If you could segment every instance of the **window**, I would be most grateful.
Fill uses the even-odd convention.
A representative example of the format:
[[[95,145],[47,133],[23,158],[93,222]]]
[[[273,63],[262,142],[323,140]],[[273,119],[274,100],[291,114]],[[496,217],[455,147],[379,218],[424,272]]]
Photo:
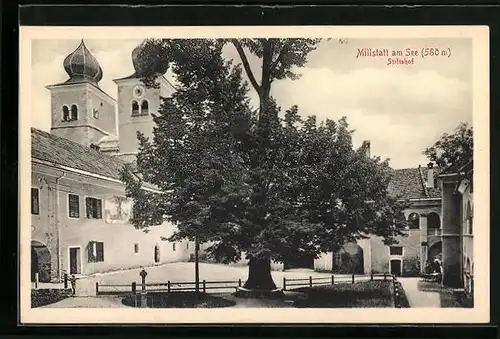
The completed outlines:
[[[433,212],[427,215],[427,225],[428,229],[440,229],[441,225],[440,224],[440,218],[438,214]]]
[[[139,114],[139,107],[138,102],[134,100],[133,102],[132,100],[132,116],[138,116]]]
[[[102,219],[102,201],[99,199],[91,198],[87,197],[86,200],[86,204],[87,218],[92,219]]]
[[[149,105],[147,100],[143,100],[141,104],[141,115],[148,115],[149,113]]]
[[[104,242],[99,242],[93,241],[89,243],[88,248],[88,262],[103,262],[104,260]]]
[[[39,214],[39,189],[35,188],[31,188],[31,213],[37,215]]]
[[[392,256],[402,256],[403,254],[403,247],[401,246],[390,246],[389,250],[389,254]]]
[[[65,121],[69,121],[70,119],[69,113],[69,109],[68,106],[64,105],[62,109],[63,113],[63,115],[62,120]]]
[[[134,253],[139,253],[139,245],[140,244],[136,243],[134,245]]]
[[[76,105],[74,103],[71,107],[71,120],[77,120],[78,118],[78,109]]]
[[[409,228],[413,230],[418,229],[419,229],[419,222],[420,218],[419,214],[415,213],[411,213],[408,217],[409,224]]]
[[[176,252],[176,243],[171,244],[174,246],[172,247],[174,252],[175,250]]]
[[[79,196],[77,195],[69,194],[68,197],[68,203],[69,217],[72,218],[78,218],[80,217],[79,208]]]
[[[466,224],[467,228],[466,233],[469,234],[473,234],[473,216],[471,202],[469,201],[467,202],[466,213],[466,219],[467,217]]]

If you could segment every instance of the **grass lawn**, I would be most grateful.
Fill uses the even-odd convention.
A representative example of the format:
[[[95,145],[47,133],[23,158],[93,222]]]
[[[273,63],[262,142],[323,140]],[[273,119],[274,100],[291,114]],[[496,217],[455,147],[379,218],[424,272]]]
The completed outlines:
[[[39,290],[31,289],[31,307],[34,308],[43,306],[55,303],[60,301],[66,298],[71,294],[71,290],[57,289],[37,289]]]
[[[147,296],[147,306],[150,308],[216,308],[233,306],[237,303],[222,297],[208,294],[200,293],[197,296],[195,292],[173,292],[169,293],[149,293]],[[140,296],[137,294],[137,302],[134,295],[126,296],[122,301],[122,303],[127,306],[138,307],[135,305],[140,303]]]
[[[300,288],[293,290],[299,292],[304,293],[304,297],[297,300],[294,304],[295,307],[310,308],[365,308],[370,307],[375,308],[389,308],[394,306],[393,302],[392,281],[387,281],[378,280],[374,281],[359,282],[352,284],[347,283],[331,285]]]
[[[419,281],[418,286],[419,290],[424,291],[435,292],[439,292],[441,307],[444,308],[454,308],[469,307],[473,307],[473,303],[470,299],[466,299],[463,294],[454,290],[433,282]]]

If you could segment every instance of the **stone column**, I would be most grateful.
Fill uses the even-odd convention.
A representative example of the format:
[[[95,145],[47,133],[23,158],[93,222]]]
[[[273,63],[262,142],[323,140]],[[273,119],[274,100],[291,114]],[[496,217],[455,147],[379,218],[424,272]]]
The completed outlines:
[[[420,272],[423,273],[425,272],[425,268],[427,261],[428,257],[427,232],[427,215],[425,214],[421,214],[419,219],[420,239]]]
[[[460,287],[462,279],[461,258],[460,225],[460,196],[455,193],[456,182],[451,181],[449,182],[443,182],[442,203],[442,249],[443,285],[451,287]]]

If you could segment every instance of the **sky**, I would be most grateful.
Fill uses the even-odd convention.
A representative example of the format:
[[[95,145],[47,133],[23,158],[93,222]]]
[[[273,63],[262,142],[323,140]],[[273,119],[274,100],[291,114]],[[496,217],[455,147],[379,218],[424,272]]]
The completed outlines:
[[[425,164],[429,161],[422,152],[440,138],[443,133],[451,133],[460,122],[472,123],[472,41],[468,39],[370,39],[329,40],[321,41],[316,50],[310,53],[307,64],[298,70],[301,75],[300,80],[283,80],[273,83],[272,94],[283,110],[297,104],[301,115],[316,115],[319,121],[329,118],[337,121],[344,115],[354,132],[353,141],[356,147],[360,146],[363,140],[371,140],[371,155],[389,158],[392,168],[407,168]],[[32,126],[50,132],[50,92],[45,87],[69,79],[63,67],[63,59],[79,46],[80,40],[43,39],[32,41],[32,103]],[[112,80],[130,75],[134,72],[130,52],[142,41],[135,39],[85,39],[86,46],[97,59],[103,70],[103,78],[98,85],[112,97],[117,98],[117,88]],[[414,57],[413,64],[388,65],[388,57],[357,57],[358,49],[387,49],[389,54],[394,50],[413,50],[420,54],[425,47],[438,48],[440,56],[422,58],[418,56]],[[233,46],[229,45],[224,49],[224,56],[239,63],[240,59]],[[260,81],[260,64],[258,58],[250,56],[249,61],[256,78]],[[257,96],[252,87],[250,94],[253,103],[257,106]],[[168,71],[166,77],[173,80],[175,75]]]

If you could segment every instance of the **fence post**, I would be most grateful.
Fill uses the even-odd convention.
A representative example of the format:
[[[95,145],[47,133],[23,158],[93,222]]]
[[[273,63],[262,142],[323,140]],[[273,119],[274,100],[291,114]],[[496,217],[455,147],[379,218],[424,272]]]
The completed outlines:
[[[97,281],[95,284],[96,292],[96,296],[99,292],[99,284]]]
[[[370,280],[373,281],[374,277],[373,272],[373,270],[370,275]]]
[[[68,287],[68,274],[66,273],[64,273],[64,289],[67,289]]]
[[[355,275],[353,272],[352,277],[352,284],[356,283],[355,282]]]
[[[309,287],[312,287],[312,276],[309,276]]]
[[[170,287],[171,283],[170,285],[170,281],[168,281],[167,284],[167,290],[169,294],[171,289]]]
[[[283,289],[285,292],[286,288],[286,277],[283,277]]]
[[[242,282],[240,278],[238,281],[238,287],[241,287],[242,286]]]
[[[206,293],[206,282],[207,281],[203,280],[203,293]]]
[[[131,289],[132,287],[132,293],[135,294],[136,294],[136,282],[132,282]]]
[[[333,286],[334,284],[334,275],[331,276],[331,282]]]

